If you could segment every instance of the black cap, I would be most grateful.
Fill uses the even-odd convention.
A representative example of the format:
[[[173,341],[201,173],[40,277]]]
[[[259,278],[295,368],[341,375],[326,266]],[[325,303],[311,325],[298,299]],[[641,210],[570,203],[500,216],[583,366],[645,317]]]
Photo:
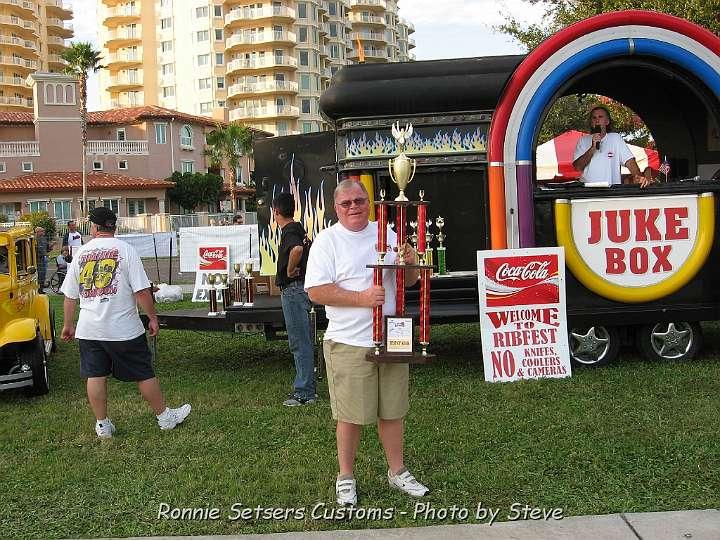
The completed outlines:
[[[103,206],[99,206],[92,209],[89,214],[89,220],[94,223],[101,226],[105,227],[114,228],[116,225],[117,217],[113,211]]]

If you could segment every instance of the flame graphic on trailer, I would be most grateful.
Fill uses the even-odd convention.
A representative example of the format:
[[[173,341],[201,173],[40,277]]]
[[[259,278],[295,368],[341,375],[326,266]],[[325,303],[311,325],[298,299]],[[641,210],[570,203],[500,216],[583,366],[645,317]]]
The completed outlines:
[[[295,154],[290,157],[289,177],[286,184],[274,184],[269,197],[270,202],[277,195],[287,189],[293,196],[295,203],[294,220],[302,224],[311,240],[323,229],[331,225],[331,221],[325,218],[326,206],[324,192],[324,180],[320,181],[315,191],[311,182],[306,182],[307,187],[303,186],[303,177],[295,178]],[[280,243],[281,231],[271,211],[268,225],[260,229],[260,237],[261,275],[275,275],[278,256],[278,248]]]

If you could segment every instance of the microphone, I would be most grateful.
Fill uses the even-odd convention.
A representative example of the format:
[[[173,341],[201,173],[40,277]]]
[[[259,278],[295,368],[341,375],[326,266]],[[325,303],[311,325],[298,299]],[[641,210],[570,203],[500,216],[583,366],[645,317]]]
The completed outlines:
[[[592,127],[591,131],[593,134],[598,133],[602,133],[602,128],[599,126],[596,126]],[[595,144],[595,149],[598,150],[600,149],[600,141],[597,141]]]

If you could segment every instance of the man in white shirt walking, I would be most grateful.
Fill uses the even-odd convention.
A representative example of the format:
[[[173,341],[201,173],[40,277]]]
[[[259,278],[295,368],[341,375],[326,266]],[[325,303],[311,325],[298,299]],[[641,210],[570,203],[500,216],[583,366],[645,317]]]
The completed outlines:
[[[149,318],[149,336],[157,335],[159,328],[148,279],[141,261],[133,247],[114,237],[117,218],[112,211],[103,206],[91,210],[89,217],[91,224],[90,233],[93,240],[80,248],[70,264],[61,291],[64,295],[64,325],[61,338],[67,342],[77,337],[79,344],[82,376],[86,378],[88,400],[96,418],[96,432],[99,438],[111,438],[115,427],[107,415],[107,378],[111,373],[117,380],[137,382],[141,394],[153,409],[161,429],[168,430],[183,422],[192,409],[188,403],[174,410],[167,407],[152,365],[152,356],[148,346],[143,325],[137,310],[138,303]],[[76,330],[74,324],[75,306],[80,298],[80,313]]]

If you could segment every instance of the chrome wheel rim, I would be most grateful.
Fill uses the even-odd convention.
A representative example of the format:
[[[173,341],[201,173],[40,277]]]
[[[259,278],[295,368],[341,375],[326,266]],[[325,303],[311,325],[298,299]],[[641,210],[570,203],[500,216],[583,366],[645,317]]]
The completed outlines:
[[[571,330],[570,335],[570,348],[573,359],[582,364],[591,365],[603,360],[608,353],[611,345],[609,333],[605,327],[599,326],[594,326],[587,329],[585,333],[579,332],[575,330]]]
[[[677,359],[686,355],[692,346],[694,338],[694,333],[689,323],[686,322],[670,323],[659,323],[653,326],[650,335],[650,344],[654,352],[659,358],[668,359]]]

